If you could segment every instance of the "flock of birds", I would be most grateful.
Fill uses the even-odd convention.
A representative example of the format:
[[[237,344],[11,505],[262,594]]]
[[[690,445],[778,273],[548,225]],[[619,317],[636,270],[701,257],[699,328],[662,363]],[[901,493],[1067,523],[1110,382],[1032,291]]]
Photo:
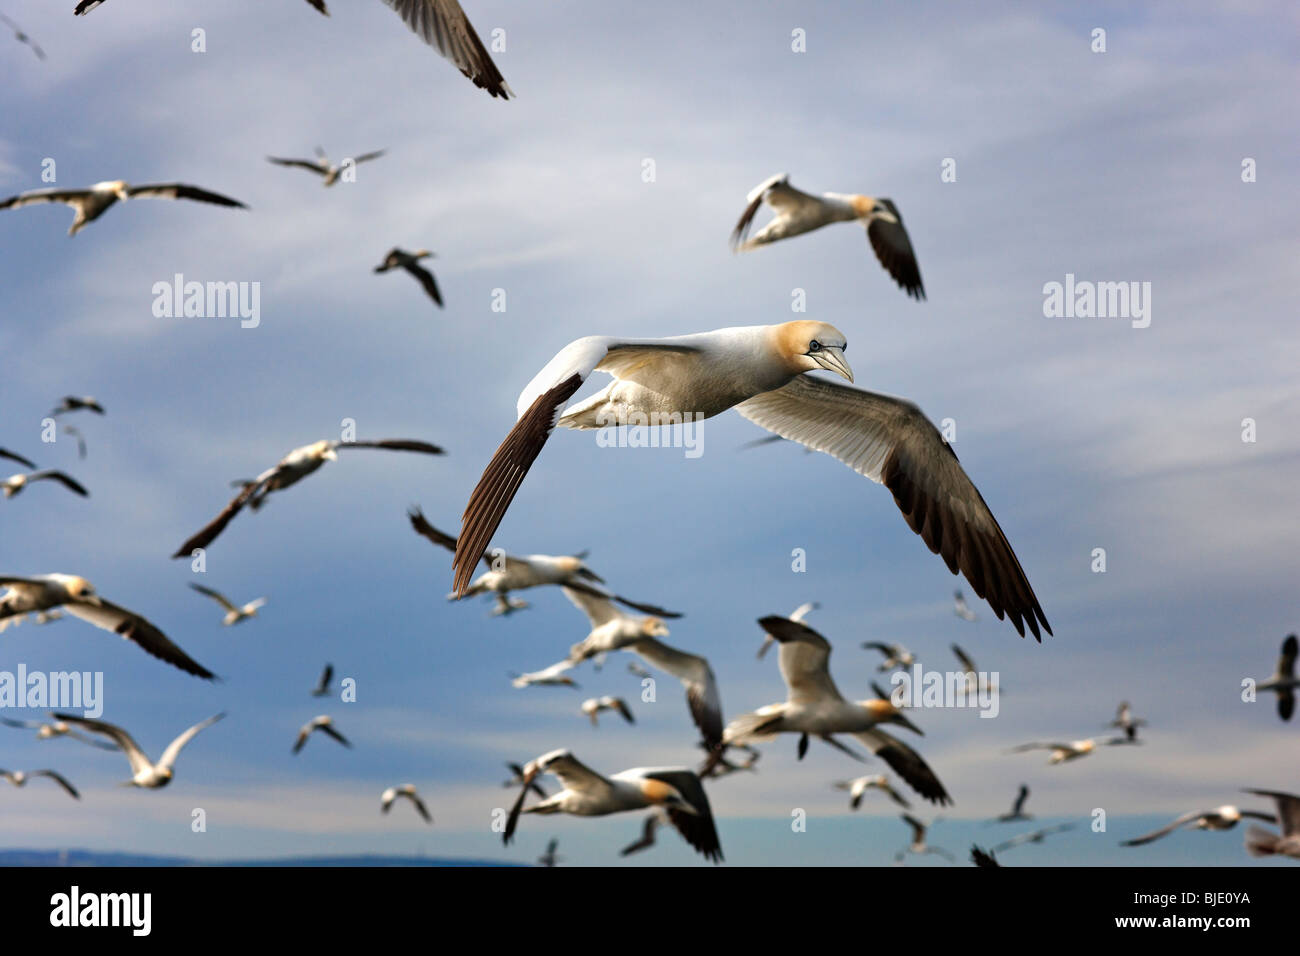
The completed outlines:
[[[511,766],[507,786],[520,789],[503,830],[508,845],[524,815],[596,816],[649,809],[638,839],[621,850],[623,856],[645,851],[665,822],[708,861],[720,862],[724,854],[704,784],[737,772],[755,772],[761,743],[792,733],[801,760],[813,737],[859,761],[866,759],[840,737],[848,737],[879,759],[917,796],[940,808],[953,802],[943,782],[918,751],[890,730],[923,731],[878,685],[865,701],[845,698],[830,675],[831,643],[804,621],[817,604],[757,620],[764,636],[759,658],[775,643],[786,698],[724,721],[718,682],[707,658],[668,643],[668,622],[682,615],[616,594],[580,555],[512,555],[492,543],[515,495],[556,427],[581,430],[708,418],[732,409],[773,435],[829,455],[890,491],[906,522],[936,555],[1021,636],[1053,631],[1006,534],[941,433],[911,401],[855,388],[845,333],[827,323],[803,320],[655,338],[588,335],[566,345],[522,388],[516,418],[467,501],[458,535],[437,530],[417,507],[407,515],[414,532],[451,555],[452,600],[487,595],[494,615],[510,615],[529,607],[515,592],[557,586],[587,621],[586,634],[549,667],[509,675],[514,687],[578,686],[572,673],[588,661],[598,672],[608,655],[621,650],[635,657],[628,670],[643,678],[658,670],[680,680],[705,756],[699,767],[639,767],[607,774],[591,769],[565,748]],[[802,192],[780,173],[754,187],[730,238],[734,252],[747,252],[837,223],[858,223],[881,266],[910,299],[926,299],[917,257],[895,202],[861,194]],[[179,670],[209,681],[215,677],[142,615],[107,601],[83,576],[60,573],[0,578],[0,629],[29,615],[50,624],[64,612],[120,636]],[[209,548],[243,510],[259,511],[270,494],[286,490],[350,449],[365,448],[438,456],[444,450],[424,440],[400,438],[359,441],[321,440],[297,448],[255,478],[236,481],[237,493],[211,521],[183,542],[172,556],[186,559]],[[457,0],[384,0],[414,32],[495,99],[514,96]],[[104,721],[55,711],[48,721],[2,721],[46,739],[66,737],[125,755],[136,788],[166,787],[182,748],[226,715],[216,714],[182,732],[152,762],[126,730]],[[0,210],[61,202],[74,209],[73,236],[118,203],[140,198],[181,199],[246,210],[241,201],[182,182],[135,185],[113,179],[82,189],[38,189],[0,200]],[[1300,856],[1300,796],[1250,789],[1276,803],[1277,814],[1228,806],[1192,812],[1124,845],[1144,845],[1186,826],[1221,831],[1246,818],[1281,823],[1281,835],[1251,827],[1246,843],[1251,853]],[[836,783],[856,811],[875,790],[903,809],[911,841],[896,855],[953,855],[928,843],[928,830],[891,776],[878,773]],[[0,482],[6,499],[46,480],[82,497],[90,492],[60,469],[41,469],[19,453],[0,448],[0,456],[28,469]],[[319,147],[315,159],[267,157],[272,164],[309,170],[330,187],[358,164],[383,157],[379,149],[334,164]],[[439,307],[444,300],[433,274],[420,263],[434,253],[393,248],[374,271],[406,270]],[[1290,636],[1275,675],[1258,686],[1275,694],[1284,721],[1294,710],[1296,637]],[[1048,750],[1051,766],[1078,760],[1097,752],[1096,738],[1069,742],[1031,741],[1012,751]],[[239,604],[212,588],[192,583],[192,589],[221,606],[226,627],[254,619],[266,598]],[[585,699],[575,711],[595,724],[605,711],[637,723],[626,698],[605,694]],[[1073,827],[1065,824],[1026,833],[971,855],[979,865],[998,866],[995,854]],[[328,713],[303,724],[291,749],[298,754],[317,733],[352,747]],[[881,655],[879,673],[912,667],[917,657],[897,644],[866,642],[862,648]],[[404,797],[427,824],[434,818],[413,784],[383,790],[382,812]],[[1122,731],[1104,745],[1138,745],[1139,720],[1124,703],[1111,726]],[[0,771],[15,786],[47,777],[76,799],[80,793],[58,771]],[[105,411],[92,397],[67,396],[51,414]],[[603,390],[572,405],[569,401],[597,370],[612,377]],[[1011,810],[992,822],[1024,822],[1028,787],[1022,785]],[[955,643],[951,649],[972,685],[977,675],[973,660]],[[978,617],[957,590],[952,612],[966,622]],[[329,697],[334,667],[327,665],[312,696]],[[46,53],[9,19],[0,18],[42,60]],[[89,14],[106,0],[81,0],[73,13]],[[551,866],[559,860],[553,839],[539,862]],[[773,218],[750,236],[755,219],[764,206]],[[538,780],[555,776],[562,788],[549,795]],[[63,430],[77,439],[84,459],[84,435],[64,423]],[[327,16],[324,0],[306,1]],[[827,371],[845,383],[810,374]]]

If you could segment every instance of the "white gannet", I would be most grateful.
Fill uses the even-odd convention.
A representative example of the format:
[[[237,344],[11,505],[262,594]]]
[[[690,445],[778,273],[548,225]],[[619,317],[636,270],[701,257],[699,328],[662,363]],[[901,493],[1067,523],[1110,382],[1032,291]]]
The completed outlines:
[[[1257,684],[1256,691],[1268,690],[1277,693],[1277,712],[1282,721],[1289,721],[1295,709],[1295,695],[1300,682],[1296,675],[1296,663],[1298,646],[1297,635],[1291,634],[1282,643],[1281,652],[1274,674],[1266,680]]]
[[[190,558],[194,549],[205,549],[217,538],[233,518],[247,505],[257,510],[271,493],[287,488],[314,472],[327,462],[337,460],[337,450],[353,448],[373,448],[416,452],[438,456],[444,453],[441,448],[423,441],[400,439],[385,439],[374,441],[356,441],[322,440],[293,450],[274,466],[250,481],[240,483],[241,490],[211,522],[189,539],[173,554],[172,558]]]
[[[713,862],[720,862],[723,857],[709,802],[699,777],[690,769],[679,767],[629,769],[606,778],[586,767],[566,750],[560,749],[543,755],[528,763],[524,769],[524,781],[530,781],[539,774],[548,773],[558,777],[564,789],[527,809],[523,805],[529,789],[524,787],[511,810],[504,834],[504,842],[508,844],[516,828],[520,813],[565,813],[580,816],[597,816],[652,807],[664,808],[670,822],[694,849]]]
[[[1024,813],[1024,806],[1030,794],[1030,790],[1027,785],[1021,784],[1011,810],[994,818],[994,822],[1006,822],[1025,821],[1033,819],[1032,815]]]
[[[548,585],[563,585],[596,597],[609,599],[648,614],[668,618],[678,618],[683,615],[649,604],[632,601],[596,585],[605,585],[604,580],[585,564],[586,553],[566,556],[542,555],[515,556],[495,547],[484,551],[482,559],[488,570],[470,583],[464,594],[449,593],[448,600],[455,600],[487,593],[495,595],[497,602],[493,615],[500,615],[528,607],[528,602],[510,597],[510,592]],[[407,513],[413,530],[434,544],[455,553],[458,539],[430,525],[418,507],[414,507]]]
[[[1300,860],[1300,796],[1282,792],[1248,788],[1245,792],[1274,799],[1282,832],[1281,836],[1256,826],[1249,827],[1246,834],[1245,846],[1251,856],[1283,855]]]
[[[50,414],[56,417],[62,414],[80,410],[88,410],[101,415],[105,415],[105,409],[93,396],[75,396],[69,395],[62,398],[58,406],[53,409]]]
[[[956,862],[952,854],[941,848],[928,845],[926,839],[929,826],[910,814],[902,814],[901,819],[912,829],[912,839],[909,845],[898,852],[895,856],[895,863],[901,863],[908,853],[920,855],[938,855],[950,862]]]
[[[384,273],[396,268],[402,268],[418,281],[426,293],[439,307],[443,307],[443,301],[434,276],[430,271],[419,264],[419,259],[435,257],[434,253],[424,248],[411,253],[395,247],[390,251],[382,262],[374,268],[374,273]]]
[[[877,789],[888,795],[895,802],[905,808],[910,808],[909,802],[896,791],[884,775],[868,775],[845,781],[840,781],[833,784],[836,789],[849,791],[851,799],[850,804],[851,809],[858,810],[868,789]]]
[[[647,663],[678,678],[684,686],[691,716],[708,747],[715,747],[722,738],[722,710],[717,682],[707,659],[670,646],[657,639],[670,635],[667,626],[658,617],[634,617],[618,609],[609,599],[574,589],[566,585],[562,589],[571,602],[586,614],[592,628],[587,637],[572,646],[567,661],[575,665],[589,658],[617,650],[631,651]]]
[[[635,724],[635,719],[625,700],[619,697],[607,696],[602,696],[598,698],[589,698],[581,704],[581,712],[589,717],[593,726],[598,726],[598,713],[605,710],[613,710],[619,713],[628,724]]]
[[[331,663],[327,663],[322,672],[317,686],[311,691],[311,695],[315,697],[322,697],[329,696],[331,690],[330,686],[334,673],[334,669]]]
[[[18,24],[3,14],[0,14],[0,21],[11,28],[13,33],[15,40],[30,47],[39,60],[46,60],[46,55],[42,48],[28,35],[22,29]]]
[[[546,791],[534,780],[525,783],[523,766],[514,762],[507,762],[506,766],[512,771],[512,777],[503,783],[503,787],[508,788],[525,785],[543,799],[547,797]]]
[[[301,751],[310,736],[316,731],[320,731],[346,747],[351,748],[351,743],[339,732],[334,728],[332,718],[327,715],[318,715],[301,727],[291,752],[296,754]]]
[[[15,461],[21,464],[28,469],[36,469],[37,466],[30,460],[10,450],[4,448],[0,448],[0,459],[6,459]]]
[[[111,751],[120,749],[114,743],[99,740],[74,730],[65,721],[52,721],[48,722],[35,720],[26,721],[0,717],[0,723],[16,729],[33,729],[37,731],[36,735],[37,739],[53,739],[65,737],[89,744],[97,748]]]
[[[1072,829],[1075,825],[1071,823],[1064,823],[1023,834],[1022,833],[992,847],[992,853],[1001,852],[1028,843],[1042,843],[1047,836]]]
[[[537,860],[538,865],[545,867],[554,867],[562,858],[556,852],[558,845],[558,839],[552,838],[548,843],[545,851]]]
[[[878,672],[885,672],[901,668],[907,668],[913,666],[916,662],[915,656],[900,644],[888,644],[880,642],[865,642],[860,645],[864,649],[879,651],[885,658],[877,668]]]
[[[1165,826],[1139,837],[1121,842],[1120,845],[1127,847],[1145,845],[1163,837],[1191,823],[1193,829],[1221,831],[1232,829],[1244,818],[1258,819],[1273,823],[1277,823],[1277,818],[1272,814],[1249,810],[1243,810],[1234,805],[1225,805],[1206,811],[1191,811],[1176,818]]]
[[[220,713],[206,719],[184,731],[167,746],[157,763],[152,763],[128,733],[120,727],[102,721],[55,712],[54,718],[79,725],[90,731],[104,735],[115,741],[128,758],[133,775],[128,784],[138,787],[154,789],[164,787],[172,780],[174,764],[180,752],[200,731],[222,719],[226,714]]]
[[[806,372],[824,368],[852,382],[852,373],[843,356],[847,339],[833,326],[811,320],[731,329],[660,339],[581,338],[562,349],[523,390],[517,403],[518,421],[489,462],[467,505],[453,563],[455,592],[462,595],[516,492],[554,427],[592,429],[630,423],[666,424],[711,417],[731,408],[765,429],[835,457],[863,475],[888,487],[909,524],[956,575],[959,569],[1000,619],[1006,616],[1023,636],[1026,623],[1037,639],[1040,627],[1052,631],[1023,571],[998,523],[942,436],[913,403],[807,376]],[[565,404],[597,368],[615,377],[601,392],[565,410]]]
[[[315,151],[318,158],[314,160],[267,156],[267,160],[275,165],[307,169],[322,177],[322,186],[329,187],[335,184],[344,170],[351,164],[353,168],[361,163],[374,160],[385,155],[386,151],[382,149],[347,158],[337,165],[331,163],[323,149],[318,146]]]
[[[647,849],[655,845],[657,832],[661,826],[668,822],[666,814],[662,811],[656,808],[643,821],[641,836],[635,841],[627,845],[620,850],[620,855],[625,857]]]
[[[976,621],[978,618],[975,612],[969,608],[960,589],[954,590],[954,614],[965,621],[972,622]]]
[[[23,787],[31,778],[40,777],[47,777],[56,781],[73,799],[80,799],[79,793],[68,780],[54,770],[46,769],[31,771],[11,771],[0,768],[0,776],[6,779],[16,787]]]
[[[1096,744],[1094,739],[1085,739],[1067,743],[1053,742],[1035,742],[1024,744],[1013,748],[1008,752],[1017,753],[1040,749],[1046,749],[1051,751],[1048,763],[1054,765],[1084,757],[1094,752]]]
[[[178,183],[167,183],[130,186],[123,180],[97,183],[86,189],[74,190],[51,188],[31,191],[0,200],[0,210],[44,203],[64,203],[75,209],[75,217],[68,234],[74,236],[89,223],[97,219],[118,201],[146,198],[187,199],[228,207],[247,208],[242,202],[189,185]]]
[[[381,804],[382,810],[385,814],[389,813],[393,803],[400,797],[405,797],[411,802],[420,816],[426,823],[433,824],[433,819],[426,806],[420,797],[414,784],[409,783],[387,788],[381,795]]]
[[[192,659],[149,621],[137,614],[102,599],[90,582],[80,576],[56,573],[29,577],[14,577],[0,576],[0,586],[9,589],[0,596],[0,632],[17,616],[59,607],[72,615],[133,642],[146,652],[188,673],[206,679],[213,679],[215,675]]]
[[[16,496],[28,485],[41,480],[51,480],[56,481],[80,496],[88,497],[89,493],[84,487],[62,471],[54,470],[44,470],[23,474],[15,474],[0,482],[0,489],[6,499]]]
[[[802,623],[807,615],[821,606],[818,602],[807,602],[795,609],[789,616],[790,620]],[[756,655],[759,660],[763,659],[775,640],[770,634],[765,634],[763,641]]]
[[[234,604],[220,592],[196,583],[190,583],[191,589],[216,601],[226,612],[222,622],[224,626],[230,626],[246,619],[256,617],[259,609],[266,604],[266,598],[261,597],[240,606]]]
[[[834,739],[834,734],[849,733],[861,741],[870,751],[883,760],[925,799],[942,805],[952,801],[934,772],[913,749],[877,728],[879,724],[896,723],[919,734],[923,733],[887,699],[848,701],[840,694],[829,672],[830,643],[810,627],[776,615],[759,619],[759,624],[780,643],[779,667],[787,689],[787,701],[768,705],[730,721],[723,734],[724,745],[761,739],[781,733],[801,733],[799,756],[803,757],[808,735],[814,735],[859,759],[857,754]]]
[[[567,686],[579,690],[579,685],[569,676],[565,672],[572,669],[575,663],[566,658],[539,671],[522,673],[512,672],[508,675],[512,680],[512,686],[520,689],[530,686]]]
[[[855,194],[824,193],[820,198],[791,187],[788,174],[782,173],[771,177],[753,189],[747,196],[747,205],[731,236],[732,251],[747,251],[766,244],[806,233],[836,222],[859,222],[865,227],[869,241],[880,263],[906,294],[919,300],[924,299],[925,294],[915,254],[898,209],[891,200]],[[751,238],[745,238],[760,206],[765,203],[775,212],[773,220]]]

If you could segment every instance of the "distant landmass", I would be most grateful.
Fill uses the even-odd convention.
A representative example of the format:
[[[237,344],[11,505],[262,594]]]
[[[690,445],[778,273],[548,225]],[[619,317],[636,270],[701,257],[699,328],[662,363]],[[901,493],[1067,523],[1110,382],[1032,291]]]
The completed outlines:
[[[174,856],[157,856],[72,849],[64,851],[32,850],[0,850],[0,867],[321,867],[489,867],[518,866],[522,864],[496,861],[415,856],[358,855],[350,856],[289,857],[270,859],[238,859],[213,861]]]

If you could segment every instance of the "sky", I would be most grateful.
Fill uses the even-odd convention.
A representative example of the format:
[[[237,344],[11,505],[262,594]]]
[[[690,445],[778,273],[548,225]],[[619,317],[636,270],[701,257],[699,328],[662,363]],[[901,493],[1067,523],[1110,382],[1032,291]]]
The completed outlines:
[[[785,697],[774,654],[757,661],[758,618],[820,601],[809,622],[835,646],[830,669],[846,694],[868,697],[878,661],[860,642],[902,642],[929,668],[952,669],[954,640],[999,679],[1000,713],[920,707],[915,745],[954,797],[932,839],[957,853],[1023,831],[983,821],[1006,810],[1023,781],[1036,819],[1077,829],[1005,855],[1007,865],[1245,865],[1241,834],[1181,833],[1140,850],[1117,844],[1182,812],[1242,801],[1245,786],[1299,792],[1297,724],[1280,722],[1269,699],[1242,702],[1241,680],[1269,676],[1283,636],[1297,630],[1300,331],[1296,327],[1297,9],[1289,3],[1009,4],[465,2],[480,36],[505,38],[494,59],[519,98],[490,100],[375,0],[334,0],[328,20],[299,0],[112,0],[82,19],[66,3],[0,0],[49,58],[0,37],[0,196],[40,187],[43,160],[55,160],[58,186],[180,180],[244,200],[246,212],[191,203],[130,202],[68,239],[69,209],[51,205],[0,212],[0,444],[83,481],[85,501],[47,482],[0,504],[0,574],[80,573],[109,599],[144,614],[223,681],[202,683],[77,620],[0,633],[0,669],[102,671],[105,714],[155,755],[181,730],[220,710],[230,715],[189,744],[167,789],[127,790],[122,756],[0,728],[0,766],[60,769],[83,791],[80,804],[41,784],[1,791],[0,847],[124,850],[212,859],[376,852],[530,862],[554,836],[567,864],[694,865],[699,859],[672,833],[640,857],[616,856],[639,832],[641,816],[526,818],[508,849],[491,824],[512,799],[503,765],[564,747],[598,771],[697,762],[702,756],[677,682],[663,675],[649,704],[621,654],[575,675],[583,687],[512,689],[506,673],[554,663],[588,628],[558,590],[522,594],[533,606],[502,620],[477,601],[449,603],[450,558],[410,532],[407,507],[454,534],[469,491],[514,418],[517,393],[560,347],[584,334],[662,336],[811,317],[844,331],[858,386],[915,400],[933,421],[954,420],[954,448],[1010,539],[1055,632],[1038,643],[997,620],[909,529],[885,491],[832,459],[784,442],[742,451],[764,432],[731,412],[703,423],[703,450],[599,448],[590,433],[556,432],[508,513],[495,542],[513,553],[590,553],[589,564],[620,593],[680,611],[668,642],[709,658],[729,717]],[[881,770],[816,742],[802,762],[784,737],[764,746],[757,770],[708,785],[727,862],[734,865],[888,865],[909,834],[879,793],[853,813],[834,781]],[[802,189],[892,197],[912,237],[929,298],[918,304],[893,285],[853,223],[735,256],[726,240],[752,186],[781,171]],[[169,555],[227,502],[230,481],[259,473],[296,446],[339,435],[346,419],[363,438],[416,437],[445,447],[445,458],[358,450],[235,521],[212,547],[201,579]],[[261,320],[154,317],[153,285],[186,279],[260,283]],[[1045,316],[1045,284],[1084,281],[1150,283],[1150,321]],[[1061,767],[1008,749],[1023,742],[1100,736],[1123,699],[1149,721],[1143,747],[1111,747]],[[389,153],[331,189],[264,156],[307,156],[319,144],[335,159],[384,147]],[[108,415],[76,414],[90,451],[81,462],[71,439],[42,443],[41,419],[65,393],[96,395]],[[409,277],[370,271],[395,246],[431,249],[447,308],[437,312]],[[240,601],[268,597],[258,619],[223,629],[219,608],[185,586],[196,579]],[[437,821],[378,811],[381,790],[417,783]],[[627,696],[638,722],[589,724],[577,705],[600,693]],[[356,745],[348,751],[321,737],[290,755],[297,727],[324,711]],[[325,661],[357,685],[355,703],[308,695]],[[952,589],[965,588],[979,621],[952,614]]]

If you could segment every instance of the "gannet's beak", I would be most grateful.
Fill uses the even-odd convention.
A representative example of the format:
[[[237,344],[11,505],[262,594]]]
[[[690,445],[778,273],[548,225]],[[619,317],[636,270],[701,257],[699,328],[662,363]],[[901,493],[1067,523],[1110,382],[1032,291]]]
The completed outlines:
[[[839,375],[852,383],[854,379],[852,370],[845,359],[840,348],[831,346],[826,346],[812,355],[813,360],[820,366]]]

